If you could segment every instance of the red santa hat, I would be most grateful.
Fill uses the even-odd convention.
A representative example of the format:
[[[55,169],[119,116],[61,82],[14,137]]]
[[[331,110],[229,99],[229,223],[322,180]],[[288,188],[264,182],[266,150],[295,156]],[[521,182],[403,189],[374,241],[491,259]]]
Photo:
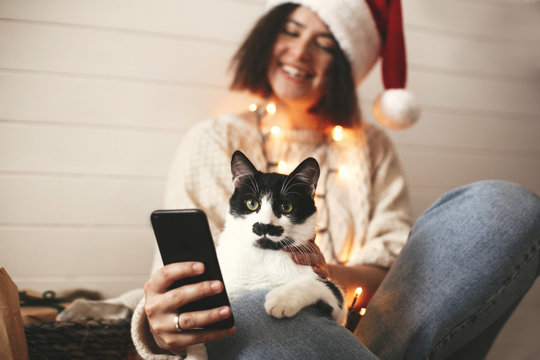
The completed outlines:
[[[420,108],[413,95],[405,89],[406,83],[406,57],[400,0],[296,0],[292,1],[280,0],[267,0],[267,9],[286,3],[294,3],[307,7],[313,11],[325,22],[343,50],[350,62],[355,82],[358,86],[362,82],[380,57],[382,61],[382,79],[385,90],[374,100],[373,111],[378,121],[387,127],[394,129],[403,129],[412,125],[419,118]]]

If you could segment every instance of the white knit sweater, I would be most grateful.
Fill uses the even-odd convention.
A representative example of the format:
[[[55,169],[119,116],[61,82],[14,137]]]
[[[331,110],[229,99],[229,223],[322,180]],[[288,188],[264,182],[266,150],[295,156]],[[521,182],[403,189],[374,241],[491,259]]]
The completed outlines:
[[[307,157],[312,156],[318,160],[321,170],[316,196],[318,227],[317,243],[329,263],[341,262],[348,265],[371,264],[390,267],[406,241],[411,225],[405,180],[392,144],[386,135],[375,125],[365,123],[361,129],[347,132],[344,139],[338,142],[326,134],[310,130],[283,130],[277,135],[271,135],[268,129],[260,129],[255,117],[243,117],[226,113],[214,119],[197,124],[184,136],[172,166],[166,191],[165,208],[200,208],[207,214],[214,239],[216,239],[223,228],[229,198],[233,190],[230,160],[233,152],[238,149],[245,153],[257,168],[263,171],[277,171],[270,163],[286,162],[291,170]],[[132,332],[135,345],[142,357],[150,359],[162,359],[171,357],[155,354],[144,314],[142,300],[133,315]],[[344,164],[347,170],[346,178],[337,172]],[[157,256],[153,271],[162,264]],[[263,141],[263,134],[268,134]]]

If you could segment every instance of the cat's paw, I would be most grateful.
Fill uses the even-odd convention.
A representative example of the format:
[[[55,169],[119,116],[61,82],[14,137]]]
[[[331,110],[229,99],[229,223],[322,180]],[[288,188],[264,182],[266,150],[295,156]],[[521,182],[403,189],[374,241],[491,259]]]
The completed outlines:
[[[198,345],[188,346],[187,349],[187,353],[185,359],[186,360],[208,360],[208,357],[205,344],[196,344]]]
[[[273,289],[267,294],[264,306],[267,313],[272,316],[276,318],[292,317],[298,313],[303,307],[303,305],[299,302],[295,293],[289,289],[283,287],[279,287]]]

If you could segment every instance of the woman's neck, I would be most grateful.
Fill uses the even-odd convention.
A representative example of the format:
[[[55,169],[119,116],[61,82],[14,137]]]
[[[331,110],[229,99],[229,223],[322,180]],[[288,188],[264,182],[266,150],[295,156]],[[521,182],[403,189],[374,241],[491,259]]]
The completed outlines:
[[[268,124],[275,125],[285,129],[300,129],[324,131],[332,124],[327,117],[310,111],[310,107],[304,106],[306,107],[299,106],[295,104],[294,105],[271,98],[268,103],[274,103],[276,110],[274,114],[268,114],[267,117]]]

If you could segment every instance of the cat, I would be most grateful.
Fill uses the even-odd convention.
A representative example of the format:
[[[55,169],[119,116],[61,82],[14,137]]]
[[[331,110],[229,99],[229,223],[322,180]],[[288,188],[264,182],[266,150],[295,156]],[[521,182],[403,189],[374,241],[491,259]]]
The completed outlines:
[[[346,317],[343,291],[334,283],[315,274],[311,266],[301,265],[294,262],[290,253],[282,249],[287,246],[293,246],[301,249],[315,239],[315,227],[316,209],[314,201],[314,195],[320,171],[317,161],[312,158],[305,159],[288,176],[275,173],[265,173],[258,171],[246,156],[239,150],[232,155],[231,168],[233,179],[234,191],[229,201],[229,211],[216,249],[226,289],[231,300],[247,292],[258,289],[271,289],[266,296],[264,306],[267,313],[276,318],[292,317],[305,307],[316,304],[324,304],[330,311],[332,318],[340,324],[344,324]],[[188,348],[188,355],[199,355],[187,358],[205,359],[203,347],[196,345],[197,350],[192,347]]]

